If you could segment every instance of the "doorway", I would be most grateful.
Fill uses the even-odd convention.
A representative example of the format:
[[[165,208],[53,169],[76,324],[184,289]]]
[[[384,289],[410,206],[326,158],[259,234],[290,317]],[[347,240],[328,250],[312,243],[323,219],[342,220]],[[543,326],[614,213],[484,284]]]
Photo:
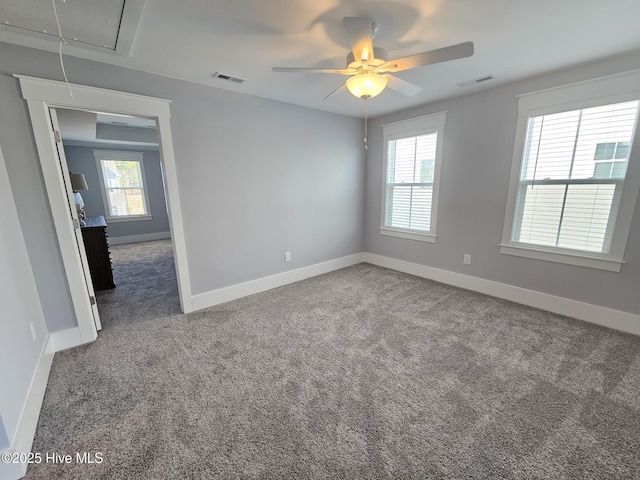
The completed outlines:
[[[67,84],[60,82],[16,75],[19,80],[23,97],[27,102],[39,157],[62,259],[78,324],[76,345],[89,342],[98,337],[91,292],[86,280],[87,263],[78,246],[77,224],[70,209],[71,199],[66,185],[71,182],[60,163],[57,147],[57,140],[50,109],[54,108],[93,111],[154,119],[157,127],[160,160],[164,174],[167,209],[172,242],[175,258],[175,264],[181,310],[185,313],[193,311],[185,242],[170,125],[169,101],[160,99],[78,85],[71,85],[72,97]]]
[[[160,160],[155,119],[83,110],[58,108],[50,108],[55,131],[59,131],[62,148],[58,148],[62,170],[68,171],[73,192],[67,192],[76,202],[69,207],[79,212],[81,238],[78,247],[84,247],[90,275],[87,280],[92,282],[96,300],[94,318],[97,328],[113,326],[119,312],[128,318],[136,318],[131,314],[142,307],[147,317],[166,310],[179,313],[174,257],[167,212],[164,174]],[[147,265],[150,255],[155,263],[154,273],[150,273]]]

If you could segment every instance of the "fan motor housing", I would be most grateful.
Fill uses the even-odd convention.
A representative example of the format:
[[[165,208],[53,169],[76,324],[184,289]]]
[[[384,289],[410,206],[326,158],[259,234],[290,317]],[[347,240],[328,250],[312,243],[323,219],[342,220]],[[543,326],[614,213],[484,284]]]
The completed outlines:
[[[382,65],[388,61],[389,57],[388,53],[385,49],[378,47],[374,47],[374,60],[368,65],[378,67]],[[363,66],[362,60],[356,60],[352,51],[347,56],[347,68],[352,69],[356,69]]]

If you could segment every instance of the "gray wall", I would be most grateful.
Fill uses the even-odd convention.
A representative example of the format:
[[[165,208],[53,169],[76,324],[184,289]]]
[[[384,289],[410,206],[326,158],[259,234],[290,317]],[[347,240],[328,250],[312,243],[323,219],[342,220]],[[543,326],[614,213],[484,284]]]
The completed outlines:
[[[163,98],[171,100],[171,123],[193,293],[199,293],[360,252],[363,248],[364,155],[361,145],[361,120],[322,112],[66,56],[65,64],[71,82]],[[5,157],[49,330],[56,331],[76,325],[61,261],[25,102],[21,98],[18,81],[9,75],[16,73],[60,80],[62,75],[56,54],[0,43],[0,144],[5,148]],[[283,251],[292,251],[293,262],[283,263]]]
[[[4,44],[0,43],[0,120],[0,144],[3,148],[6,166],[18,211],[25,242],[33,268],[40,298],[49,330],[54,331],[72,327],[77,324],[63,268],[62,260],[59,250],[31,129],[29,117],[16,80],[9,75],[5,68],[12,68],[13,60],[5,52]]]
[[[137,150],[133,148],[123,148],[101,145],[94,148],[102,150],[113,150],[140,151],[143,155],[146,183],[149,199],[149,208],[152,215],[152,220],[117,222],[108,222],[108,234],[110,238],[170,231],[164,191],[160,158],[158,151],[148,150]],[[88,217],[105,215],[105,209],[101,193],[96,161],[91,147],[65,145],[64,149],[69,170],[74,173],[84,173],[89,190],[80,192],[85,204],[85,212]]]
[[[189,263],[194,293],[200,293],[359,252],[363,249],[362,223],[364,192],[364,152],[361,145],[361,121],[250,97],[242,97],[240,103],[210,105],[195,98],[188,111],[178,112],[174,107],[171,112],[183,115],[182,121],[172,122],[185,220],[185,231],[190,252]],[[282,257],[285,251],[292,252],[292,262],[285,264]],[[188,151],[189,155],[179,155],[179,151]]]
[[[46,337],[46,328],[35,282],[19,222],[4,161],[0,150],[0,240],[0,303],[1,307],[0,322],[0,388],[0,450],[7,448],[16,435],[17,428]],[[0,478],[11,478],[8,473],[11,466],[0,462]],[[35,329],[37,338],[33,340],[30,327],[32,321]]]
[[[370,122],[366,180],[365,251],[468,275],[633,313],[640,315],[640,208],[636,207],[622,272],[616,273],[499,254],[499,245],[501,239],[516,128],[518,102],[516,95],[624,71],[640,68],[640,54],[611,59],[553,73],[523,81],[377,118]],[[436,245],[379,235],[382,188],[382,124],[441,111],[448,111],[445,130]],[[472,265],[463,265],[463,253],[472,254]]]

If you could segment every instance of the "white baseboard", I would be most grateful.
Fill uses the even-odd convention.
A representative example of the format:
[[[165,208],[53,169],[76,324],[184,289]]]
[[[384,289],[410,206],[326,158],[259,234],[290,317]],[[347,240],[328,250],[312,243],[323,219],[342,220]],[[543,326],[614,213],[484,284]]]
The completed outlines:
[[[198,310],[223,303],[243,297],[272,289],[281,286],[350,266],[363,262],[363,253],[355,254],[274,275],[208,292],[191,296],[192,300],[193,310]]]
[[[79,327],[73,327],[65,330],[54,332],[50,335],[50,340],[52,344],[53,352],[57,352],[71,348],[82,344],[83,343]]]
[[[43,346],[29,389],[22,413],[11,445],[6,451],[12,453],[27,453],[31,451],[40,412],[46,389],[49,375],[54,356],[53,343],[50,335]],[[0,472],[0,478],[15,479],[20,478],[26,473],[27,463],[21,463],[19,464],[2,464],[2,469]]]
[[[629,333],[640,335],[640,315],[629,313],[522,288],[427,266],[370,253],[364,253],[364,261],[376,265],[478,292],[530,306]]]
[[[114,237],[110,236],[108,242],[111,245],[116,245],[134,243],[157,240],[167,239],[171,239],[171,233],[168,231],[164,232],[158,232],[146,234],[133,235],[125,236]]]
[[[596,324],[640,336],[640,315],[625,312],[527,289],[432,267],[365,252],[321,263],[204,293],[191,296],[194,311],[223,303],[322,274],[360,263],[365,262],[485,294]]]

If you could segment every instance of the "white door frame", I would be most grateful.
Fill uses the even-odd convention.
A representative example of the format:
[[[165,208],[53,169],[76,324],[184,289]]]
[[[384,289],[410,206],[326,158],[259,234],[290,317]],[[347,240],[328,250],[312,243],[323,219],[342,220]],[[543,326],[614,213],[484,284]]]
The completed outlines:
[[[81,344],[96,340],[97,333],[92,314],[90,301],[84,277],[80,255],[75,245],[74,228],[68,212],[67,196],[57,159],[55,141],[50,122],[49,107],[78,109],[156,118],[159,138],[159,151],[165,177],[165,188],[171,234],[173,245],[181,308],[184,313],[193,311],[191,290],[182,217],[170,125],[170,101],[162,99],[74,84],[71,84],[72,98],[66,83],[19,75],[14,75],[19,80],[23,97],[27,102],[39,157],[57,236],[79,329]]]

